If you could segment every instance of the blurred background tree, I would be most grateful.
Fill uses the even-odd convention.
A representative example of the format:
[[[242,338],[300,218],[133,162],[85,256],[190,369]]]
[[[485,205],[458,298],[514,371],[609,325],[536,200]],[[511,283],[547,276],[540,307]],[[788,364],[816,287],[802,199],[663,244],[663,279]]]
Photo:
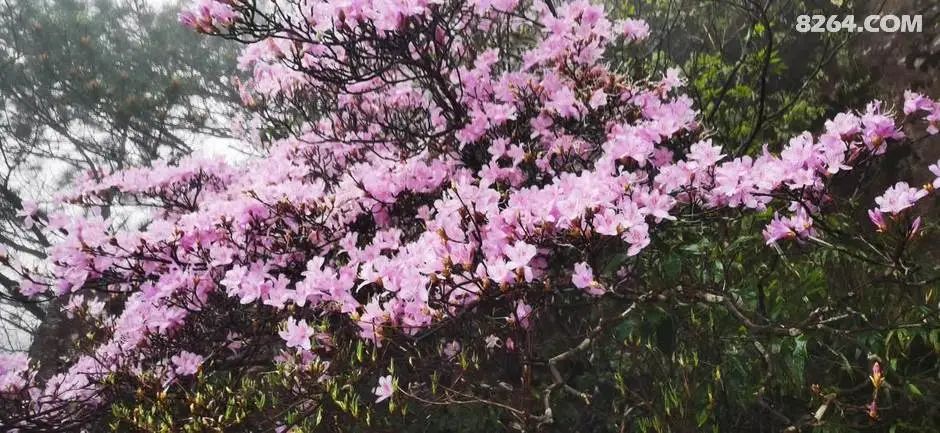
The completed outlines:
[[[27,223],[22,214],[36,202],[41,205],[79,176],[95,178],[122,168],[149,165],[159,158],[174,160],[193,151],[193,142],[230,135],[228,120],[237,100],[227,79],[234,73],[234,47],[221,40],[201,37],[181,30],[177,20],[178,4],[138,0],[4,0],[0,5],[0,124],[0,245],[25,262],[44,258],[50,243],[43,229],[42,211],[35,217],[36,225]],[[0,275],[0,316],[6,335],[0,347],[22,349],[32,341],[33,352],[61,347],[62,333],[69,332],[51,312],[59,310],[40,302],[27,301],[17,292],[17,284],[11,276]]]

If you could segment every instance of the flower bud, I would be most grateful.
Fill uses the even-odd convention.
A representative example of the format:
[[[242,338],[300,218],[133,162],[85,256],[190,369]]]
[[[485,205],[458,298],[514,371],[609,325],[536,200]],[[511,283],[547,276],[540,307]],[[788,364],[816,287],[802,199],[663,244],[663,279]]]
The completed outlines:
[[[879,362],[875,362],[873,365],[871,370],[872,372],[870,379],[876,391],[882,386],[884,382],[884,378],[881,367]]]

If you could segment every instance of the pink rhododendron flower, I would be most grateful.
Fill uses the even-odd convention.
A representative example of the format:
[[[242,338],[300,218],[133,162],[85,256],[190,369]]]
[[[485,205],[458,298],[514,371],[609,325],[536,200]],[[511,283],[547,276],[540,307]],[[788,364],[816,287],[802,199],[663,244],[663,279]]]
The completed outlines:
[[[174,372],[180,376],[186,376],[195,375],[204,360],[202,356],[187,351],[183,351],[176,355],[170,358],[174,368]]]
[[[684,83],[683,79],[680,76],[680,70],[677,68],[668,68],[659,84],[660,87],[664,92],[668,92],[675,88],[682,86]]]
[[[546,106],[554,110],[563,117],[572,117],[576,118],[580,116],[579,106],[580,104],[577,100],[573,91],[567,87],[562,87],[552,94],[550,102]]]
[[[929,166],[928,167],[929,171],[935,176],[936,176],[931,183],[931,187],[934,189],[940,189],[940,159],[938,162]]]
[[[291,318],[287,320],[285,329],[280,331],[279,334],[289,348],[300,348],[306,350],[311,350],[311,337],[313,337],[314,333],[313,329],[309,326],[305,320],[301,320]]]
[[[19,292],[28,298],[31,298],[47,290],[47,288],[29,279],[24,279],[19,282]]]
[[[574,271],[572,278],[572,283],[578,288],[584,289],[594,282],[593,272],[589,265],[583,262],[575,264]]]
[[[644,40],[650,35],[650,29],[648,23],[645,21],[637,19],[632,19],[628,18],[620,22],[620,32],[627,38],[634,41]]]
[[[16,212],[16,216],[23,219],[23,226],[27,229],[32,229],[35,225],[36,222],[35,217],[38,211],[38,207],[35,202],[29,201],[22,201],[22,208]]]
[[[881,111],[881,101],[876,101],[869,104],[865,113],[861,115],[862,132],[864,140],[869,149],[876,155],[883,154],[886,150],[886,140],[895,140],[903,138],[904,134],[897,127],[895,121]]]
[[[485,339],[485,347],[488,349],[494,349],[500,346],[501,344],[501,339],[498,337],[494,335],[488,335]]]
[[[528,329],[531,323],[530,318],[532,311],[532,307],[520,300],[516,302],[514,311],[513,316],[509,319],[513,322],[517,324],[524,329]]]
[[[904,90],[904,98],[903,111],[906,116],[920,111],[932,111],[934,108],[934,104],[932,100],[919,93],[908,90]]]
[[[237,17],[237,15],[231,5],[225,2],[217,0],[200,0],[188,9],[180,12],[179,17],[180,23],[187,27],[203,32],[208,33],[231,26]]]
[[[444,356],[448,359],[452,359],[460,352],[461,348],[461,344],[457,341],[452,341],[445,344],[443,348],[443,352]]]
[[[787,220],[775,214],[774,218],[772,220],[766,227],[763,232],[763,237],[768,245],[775,243],[779,240],[796,236],[795,233],[791,228]]]
[[[598,296],[604,294],[605,290],[595,281],[593,271],[587,263],[581,262],[575,264],[572,276],[572,282],[577,288],[582,289],[588,294],[594,296]]]
[[[907,182],[899,182],[891,187],[881,196],[876,198],[875,201],[878,205],[878,211],[885,213],[890,213],[895,215],[912,206],[919,200],[927,195],[927,191],[909,186]]]
[[[0,354],[0,394],[18,392],[27,386],[28,382],[27,372],[28,370],[28,356],[24,353],[14,353],[10,354]]]
[[[813,235],[813,220],[802,206],[792,215],[788,217],[782,217],[776,213],[771,222],[764,228],[763,235],[767,245],[771,245],[782,239],[793,238],[803,239]]]
[[[588,104],[592,109],[596,109],[606,105],[608,95],[601,89],[597,89],[592,94],[589,100]]]
[[[394,379],[391,375],[387,375],[379,378],[377,386],[373,390],[374,395],[377,396],[376,403],[379,403],[383,401],[392,397],[394,393],[395,389]]]
[[[492,7],[497,10],[503,12],[509,12],[516,8],[520,0],[492,0]]]
[[[536,247],[523,242],[518,242],[506,248],[505,253],[508,261],[505,265],[507,269],[512,270],[521,271],[524,276],[525,281],[532,281],[533,275],[532,267],[529,265],[537,253]]]
[[[694,167],[711,167],[726,156],[722,151],[721,147],[713,145],[711,139],[700,141],[691,145],[687,157],[691,161],[693,161],[698,164]]]

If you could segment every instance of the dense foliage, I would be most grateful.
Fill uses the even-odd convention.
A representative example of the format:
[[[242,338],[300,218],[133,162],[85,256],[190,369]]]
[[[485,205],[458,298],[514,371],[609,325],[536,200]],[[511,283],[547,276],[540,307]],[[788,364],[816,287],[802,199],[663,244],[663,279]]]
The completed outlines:
[[[684,78],[676,68],[650,77],[608,59],[641,49],[650,27],[638,18],[610,21],[601,7],[582,1],[560,4],[506,0],[466,2],[384,1],[271,2],[201,0],[180,14],[183,24],[200,32],[246,42],[238,66],[251,76],[240,85],[243,102],[256,110],[245,135],[270,142],[268,155],[238,166],[204,158],[129,170],[82,182],[62,199],[88,208],[124,206],[149,210],[151,219],[138,230],[115,228],[107,217],[49,218],[49,227],[62,237],[50,257],[53,275],[35,275],[3,262],[20,274],[23,295],[67,298],[67,310],[90,329],[56,376],[35,377],[36,363],[15,354],[0,361],[0,422],[27,431],[110,430],[119,431],[641,431],[859,429],[929,430],[937,425],[939,331],[936,258],[920,247],[935,235],[934,222],[920,215],[940,184],[939,164],[932,164],[924,187],[909,186],[917,179],[895,179],[880,197],[868,197],[857,187],[888,158],[938,130],[940,104],[911,91],[895,104],[876,101],[831,117],[818,134],[805,132],[758,149],[721,142],[683,90]]]

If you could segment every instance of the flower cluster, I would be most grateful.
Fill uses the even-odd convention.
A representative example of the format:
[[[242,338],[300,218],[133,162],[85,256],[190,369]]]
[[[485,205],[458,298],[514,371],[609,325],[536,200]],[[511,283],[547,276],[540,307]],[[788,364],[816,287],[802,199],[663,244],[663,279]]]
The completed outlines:
[[[377,347],[394,338],[410,338],[483,305],[505,318],[508,329],[531,329],[539,317],[538,301],[547,293],[601,296],[609,292],[609,275],[595,274],[587,246],[602,242],[635,257],[653,244],[654,235],[691,211],[774,210],[776,215],[763,232],[768,243],[814,235],[812,215],[823,211],[828,180],[866,156],[876,156],[905,137],[891,114],[876,101],[861,112],[844,112],[827,122],[822,135],[800,134],[774,153],[768,145],[757,156],[731,155],[708,137],[675,69],[651,79],[634,79],[608,68],[602,60],[606,49],[646,39],[650,28],[641,20],[609,21],[601,7],[580,0],[552,8],[538,1],[524,6],[513,0],[462,2],[325,1],[288,11],[251,10],[252,19],[242,19],[249,2],[202,0],[180,15],[183,23],[202,32],[234,36],[253,33],[259,41],[249,44],[238,61],[251,76],[243,88],[258,100],[291,101],[308,97],[331,109],[300,124],[295,134],[272,143],[269,155],[241,166],[199,159],[117,173],[99,182],[87,181],[65,199],[89,206],[122,204],[159,209],[142,230],[120,229],[112,220],[96,216],[74,220],[49,218],[64,236],[51,253],[52,277],[26,286],[33,296],[41,285],[58,296],[75,295],[75,311],[108,295],[108,314],[93,315],[104,339],[31,394],[42,400],[97,404],[102,378],[119,371],[138,375],[161,364],[183,378],[207,366],[210,353],[234,352],[230,329],[213,329],[208,323],[241,323],[253,333],[239,336],[238,347],[254,346],[265,362],[280,362],[296,354],[306,360],[330,357],[328,340],[351,333]],[[27,387],[24,359],[0,363],[0,386]],[[884,212],[901,211],[920,196],[901,187],[878,203]],[[392,397],[397,386],[387,375],[374,390],[379,402]],[[910,113],[936,115],[936,105],[909,97]],[[485,37],[490,34],[513,35],[528,43],[506,44]],[[260,20],[270,23],[263,35],[249,25]],[[57,416],[56,410],[36,410],[44,416]]]
[[[930,98],[918,93],[910,91],[905,91],[904,98],[903,111],[905,115],[923,115],[925,120],[928,122],[927,131],[930,134],[937,134],[940,130],[940,102],[934,101]]]
[[[232,25],[237,17],[237,15],[228,1],[212,0],[201,0],[179,14],[179,21],[185,26],[206,33],[210,33],[218,29],[223,29]]]
[[[868,210],[869,218],[879,231],[883,232],[887,230],[890,221],[897,219],[920,201],[935,191],[940,185],[940,161],[927,167],[935,178],[920,188],[912,186],[906,182],[901,181],[890,187],[880,196],[874,200],[878,207]],[[904,95],[903,111],[905,115],[924,119],[928,123],[927,134],[937,134],[940,120],[940,104],[925,96],[915,92],[906,91]],[[920,227],[921,219],[917,216],[908,230],[911,235],[915,234]],[[885,218],[886,214],[889,218]]]
[[[171,362],[174,367],[174,373],[181,376],[188,376],[196,374],[200,366],[204,360],[202,356],[186,351],[182,351],[181,353],[172,357]]]
[[[0,395],[11,393],[16,393],[26,388],[30,381],[28,369],[28,357],[24,354],[0,354]]]

